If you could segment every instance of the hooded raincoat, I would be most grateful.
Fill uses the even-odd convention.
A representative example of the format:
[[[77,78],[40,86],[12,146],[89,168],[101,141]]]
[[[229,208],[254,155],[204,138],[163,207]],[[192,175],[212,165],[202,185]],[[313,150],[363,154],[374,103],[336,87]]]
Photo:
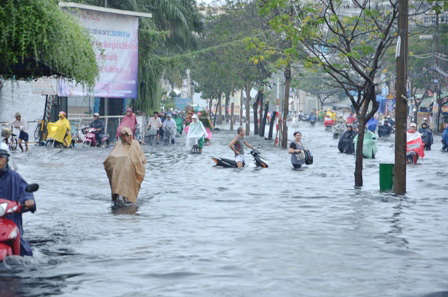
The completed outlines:
[[[424,143],[423,143],[421,134],[417,131],[413,132],[409,129],[407,132],[407,141],[406,150],[408,153],[411,152],[415,152],[418,156],[422,158],[425,156],[423,146],[424,148]]]
[[[428,126],[424,127],[422,126],[418,131],[421,135],[423,143],[424,141],[425,147],[426,149],[430,149],[433,143],[433,133],[431,129]]]
[[[446,126],[442,134],[442,141],[441,139],[443,146],[442,150],[443,149],[448,149],[448,126]]]
[[[341,137],[338,144],[338,148],[341,153],[349,154],[353,154],[355,150],[353,141],[356,136],[357,136],[357,132],[352,129],[351,130],[347,129]]]
[[[191,149],[193,145],[199,144],[198,143],[198,141],[203,137],[207,137],[208,134],[202,122],[198,120],[196,121],[197,122],[193,121],[191,123],[188,127],[188,131],[186,141],[186,147],[187,149]],[[197,115],[193,115],[193,117],[197,118]]]
[[[135,134],[135,133],[137,122],[135,113],[133,113],[131,108],[128,108],[128,110],[126,110],[131,112],[131,115],[128,116],[127,114],[124,116],[116,132],[116,137],[118,140],[120,132],[124,127],[128,127],[132,132],[134,136]]]
[[[72,141],[71,132],[70,133],[71,127],[70,123],[67,118],[63,117],[64,118],[60,118],[57,122],[51,122],[47,124],[47,129],[48,133],[47,140],[49,139],[53,139],[58,142],[62,143],[63,145],[67,147],[71,145]]]
[[[136,203],[141,184],[145,175],[145,165],[147,162],[146,157],[138,141],[132,140],[131,144],[124,143],[120,140],[115,144],[114,148],[103,164],[108,177],[111,188],[112,194],[117,194],[127,198],[129,202]]]
[[[163,123],[162,126],[162,130],[163,128],[166,137],[175,137],[177,130],[177,125],[175,121],[171,118],[167,118]]]
[[[28,184],[25,181],[18,173],[10,169],[8,165],[8,166],[4,171],[0,171],[0,198],[6,199],[12,201],[17,201],[23,204],[27,200],[34,200],[33,194],[25,192],[25,189]],[[19,229],[20,233],[20,238],[21,248],[20,252],[22,256],[32,256],[33,254],[29,242],[23,237],[24,233],[22,222],[22,213],[15,213],[4,216],[6,218],[12,220],[16,224]]]
[[[377,145],[377,139],[375,134],[371,131],[367,129],[365,131],[363,145],[363,154],[364,158],[370,159],[374,158],[378,150]],[[357,134],[354,140],[355,147],[354,145],[355,152],[356,154],[356,147],[358,139],[358,135]]]

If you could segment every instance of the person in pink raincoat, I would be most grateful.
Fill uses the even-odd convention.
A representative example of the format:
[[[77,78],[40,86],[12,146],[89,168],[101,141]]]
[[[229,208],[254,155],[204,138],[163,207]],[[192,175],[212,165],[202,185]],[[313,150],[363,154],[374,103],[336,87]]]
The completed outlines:
[[[135,133],[137,122],[135,112],[134,114],[131,108],[128,108],[126,112],[126,114],[123,118],[116,132],[116,139],[118,139],[120,134],[119,134],[122,128],[126,127],[130,128],[134,136],[135,134]]]

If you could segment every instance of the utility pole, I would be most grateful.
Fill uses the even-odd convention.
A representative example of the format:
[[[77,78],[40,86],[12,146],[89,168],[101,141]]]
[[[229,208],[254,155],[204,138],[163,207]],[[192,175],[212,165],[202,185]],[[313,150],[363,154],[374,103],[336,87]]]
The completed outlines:
[[[408,41],[408,0],[399,0],[398,26],[399,30],[399,37],[397,43],[396,61],[397,65],[396,90],[396,113],[395,152],[394,181],[394,193],[398,195],[404,195],[406,192],[406,138],[408,103],[406,88],[407,76]]]

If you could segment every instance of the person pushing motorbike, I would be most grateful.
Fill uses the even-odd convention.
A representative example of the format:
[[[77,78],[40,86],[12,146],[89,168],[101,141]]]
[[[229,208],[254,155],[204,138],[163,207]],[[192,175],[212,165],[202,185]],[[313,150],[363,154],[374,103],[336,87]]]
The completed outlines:
[[[8,164],[10,156],[7,150],[0,149],[0,198],[12,201],[16,201],[25,206],[25,211],[36,211],[36,206],[33,194],[25,191],[26,186],[28,185],[22,177],[15,171],[10,169]],[[18,226],[20,233],[20,241],[21,245],[20,252],[20,256],[31,256],[33,255],[30,244],[23,236],[24,232],[22,222],[22,213],[14,213],[6,215],[6,218],[11,220]]]
[[[235,160],[237,163],[238,168],[242,168],[243,167],[245,162],[244,153],[244,145],[245,145],[253,150],[253,146],[248,143],[244,138],[245,131],[243,127],[239,127],[237,130],[237,137],[236,137],[230,142],[229,146],[231,149],[235,154]]]

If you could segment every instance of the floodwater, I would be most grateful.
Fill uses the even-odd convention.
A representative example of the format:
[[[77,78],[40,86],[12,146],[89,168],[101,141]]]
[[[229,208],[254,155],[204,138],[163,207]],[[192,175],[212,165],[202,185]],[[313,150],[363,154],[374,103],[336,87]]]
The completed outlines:
[[[108,181],[102,163],[111,149],[50,149],[33,146],[29,154],[16,154],[20,173],[29,183],[38,182],[42,188],[35,194],[38,210],[33,214],[24,214],[26,237],[31,241],[35,254],[33,258],[12,257],[0,266],[0,297],[39,296],[246,296],[250,297],[345,296],[448,296],[448,194],[448,155],[441,152],[440,137],[436,137],[433,149],[420,164],[408,167],[408,193],[404,198],[379,193],[379,164],[393,161],[392,140],[380,142],[376,160],[365,160],[364,178],[365,186],[360,190],[353,187],[354,156],[340,154],[330,132],[325,132],[322,126],[310,127],[304,122],[297,128],[303,132],[303,143],[314,154],[314,164],[299,171],[292,170],[287,152],[260,138],[251,135],[247,141],[257,146],[271,166],[267,169],[256,170],[248,153],[245,158],[251,166],[241,171],[213,168],[212,155],[231,157],[232,153],[227,145],[236,132],[220,131],[215,133],[211,146],[205,147],[202,155],[193,155],[185,152],[183,136],[177,146],[144,147],[148,160],[146,175],[140,194],[138,209],[111,210]]]

